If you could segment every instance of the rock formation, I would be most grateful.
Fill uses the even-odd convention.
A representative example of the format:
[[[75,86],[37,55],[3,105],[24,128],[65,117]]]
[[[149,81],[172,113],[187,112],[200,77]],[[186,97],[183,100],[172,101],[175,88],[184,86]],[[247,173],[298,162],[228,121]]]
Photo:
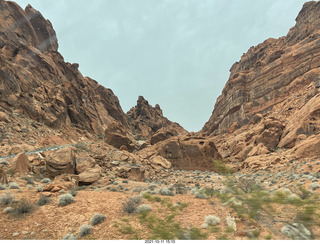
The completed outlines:
[[[285,107],[285,101],[296,96],[298,92],[310,85],[312,86],[312,91],[308,95],[304,96],[305,102],[309,100],[317,93],[320,86],[320,20],[319,16],[320,12],[320,2],[313,1],[305,3],[296,20],[296,25],[288,32],[287,36],[276,39],[271,38],[256,46],[251,48],[242,56],[240,61],[235,63],[230,70],[230,77],[223,90],[222,95],[218,98],[211,117],[202,130],[208,135],[212,135],[224,131],[235,122],[240,126],[247,124],[258,114],[265,116],[268,112],[275,111],[275,106],[281,104]],[[291,106],[287,106],[288,111],[279,111],[284,117],[302,107],[294,101]]]
[[[187,133],[187,131],[182,128],[178,123],[170,122],[165,116],[164,118],[161,108],[157,103],[154,108],[141,96],[139,96],[136,106],[132,108],[127,112],[127,116],[130,122],[133,131],[137,138],[142,139],[149,139],[158,132],[162,131],[164,137],[152,140],[151,143],[153,144],[157,142],[168,138],[175,135]]]
[[[151,164],[156,165],[160,165],[164,168],[171,168],[181,170],[189,170],[214,171],[215,169],[213,162],[213,160],[221,160],[222,158],[217,149],[213,140],[201,137],[191,136],[179,136],[172,137],[164,141],[158,143],[152,146],[142,150],[137,153],[140,157],[144,159],[148,159]],[[161,157],[165,159],[167,160],[161,160]]]
[[[110,89],[106,89],[90,78],[82,76],[78,69],[79,65],[66,63],[58,50],[58,44],[56,34],[49,20],[44,19],[40,13],[28,5],[24,11],[15,2],[0,1],[0,68],[0,111],[8,116],[0,116],[5,122],[14,111],[53,128],[76,127],[102,136],[105,128],[109,123],[116,121],[128,127],[126,117],[121,108],[118,99]]]

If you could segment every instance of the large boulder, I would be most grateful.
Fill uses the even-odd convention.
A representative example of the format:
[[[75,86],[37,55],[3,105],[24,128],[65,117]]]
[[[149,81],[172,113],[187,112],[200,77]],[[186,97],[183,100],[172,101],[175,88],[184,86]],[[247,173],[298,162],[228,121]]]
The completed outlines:
[[[58,175],[65,174],[75,174],[76,172],[76,158],[74,150],[71,148],[65,148],[56,151],[52,151],[44,153],[45,157],[46,168],[46,172],[50,177],[54,177]]]
[[[12,164],[13,170],[21,176],[24,176],[28,174],[31,168],[31,166],[28,157],[24,154],[26,153],[20,153],[13,159]]]
[[[85,153],[79,153],[81,154],[77,154],[76,163],[76,173],[79,174],[83,172],[87,169],[92,168],[95,166],[96,162],[94,158],[93,158],[89,155]]]
[[[101,167],[97,165],[93,168],[89,168],[85,170],[85,171],[80,174],[79,175],[79,184],[91,184],[99,180],[100,179],[101,171]]]
[[[174,134],[174,133],[170,131],[162,130],[161,130],[155,134],[151,137],[151,145],[153,145],[161,141],[163,141],[175,135]]]

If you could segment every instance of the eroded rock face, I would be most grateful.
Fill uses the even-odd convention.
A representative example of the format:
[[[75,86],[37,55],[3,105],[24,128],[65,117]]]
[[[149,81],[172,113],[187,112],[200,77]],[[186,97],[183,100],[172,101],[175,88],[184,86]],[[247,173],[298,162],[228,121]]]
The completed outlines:
[[[313,1],[305,4],[297,17],[295,26],[291,28],[287,36],[276,39],[271,38],[256,46],[249,49],[241,58],[241,60],[233,65],[230,70],[230,77],[217,101],[211,117],[202,130],[208,135],[212,135],[223,131],[230,127],[232,123],[236,122],[240,127],[249,123],[258,113],[264,116],[269,112],[275,109],[278,104],[283,103],[290,98],[295,97],[296,93],[311,84],[314,88],[314,93],[305,97],[306,101],[310,100],[318,91],[320,80],[320,17],[320,2]],[[297,107],[294,101],[290,110],[295,110]],[[286,117],[286,111],[281,111],[282,115]],[[270,134],[266,137],[274,135]]]
[[[153,140],[153,144],[161,140],[166,139],[172,135],[184,134],[187,133],[178,123],[170,122],[167,118],[163,116],[162,110],[158,104],[153,107],[141,96],[139,96],[136,106],[130,109],[127,113],[132,128],[135,133],[137,138],[144,139],[149,139],[158,132],[162,129],[168,132],[165,136],[165,138],[159,137]]]
[[[0,1],[0,27],[1,31],[0,40],[0,111],[10,116],[13,112],[23,114],[29,118],[54,128],[68,128],[76,127],[94,134],[103,135],[105,127],[113,121],[117,121],[125,126],[128,126],[126,117],[121,108],[118,99],[111,90],[103,87],[90,78],[82,76],[78,69],[79,65],[66,63],[58,50],[58,44],[55,32],[49,20],[45,19],[40,13],[28,5],[24,11],[16,3],[7,1]],[[9,121],[5,116],[3,121]]]
[[[138,154],[141,158],[148,159],[152,166],[152,162],[154,162],[153,165],[162,165],[163,168],[170,168],[180,170],[195,170],[210,171],[214,171],[213,160],[222,159],[213,141],[200,137],[185,136],[181,137],[172,137],[164,141],[158,143],[148,148],[141,150]],[[162,156],[165,160],[161,160]],[[171,164],[167,163],[168,160]],[[157,158],[157,155],[161,157]]]

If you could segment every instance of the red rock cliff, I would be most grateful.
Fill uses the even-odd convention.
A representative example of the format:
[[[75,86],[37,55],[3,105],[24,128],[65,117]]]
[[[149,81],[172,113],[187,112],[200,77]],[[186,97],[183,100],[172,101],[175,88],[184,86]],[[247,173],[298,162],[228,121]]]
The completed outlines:
[[[294,97],[297,92],[312,84],[314,87],[314,93],[305,97],[306,101],[310,99],[318,92],[317,89],[320,85],[320,2],[316,1],[312,1],[304,4],[302,9],[296,19],[296,25],[288,32],[287,36],[276,39],[271,38],[256,46],[249,49],[247,53],[242,56],[240,61],[235,63],[230,70],[230,77],[223,90],[221,95],[217,100],[211,117],[201,131],[208,135],[212,135],[225,130],[233,123],[237,123],[240,127],[250,122],[258,113],[265,114],[272,110],[274,106]],[[296,109],[292,107],[290,109]]]

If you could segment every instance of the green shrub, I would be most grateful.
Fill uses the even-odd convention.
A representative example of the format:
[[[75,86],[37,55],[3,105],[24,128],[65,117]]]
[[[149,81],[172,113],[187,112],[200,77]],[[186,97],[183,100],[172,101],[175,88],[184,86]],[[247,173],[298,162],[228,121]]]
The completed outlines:
[[[223,174],[230,175],[228,174],[233,174],[234,172],[234,171],[233,167],[227,164],[225,163],[227,162],[216,160],[214,160],[213,163],[214,168],[218,173]]]
[[[34,205],[25,199],[21,199],[23,200],[18,201],[15,205],[13,209],[12,214],[16,217],[23,217],[28,214],[33,212],[34,208],[35,209]]]
[[[51,200],[49,197],[45,196],[41,196],[40,199],[39,199],[37,204],[39,205],[37,206],[43,206],[49,203]]]
[[[148,212],[152,210],[151,206],[147,204],[141,204],[143,205],[139,205],[136,209],[135,212],[139,213],[144,212]]]
[[[14,195],[10,192],[6,192],[4,195],[0,196],[0,203],[4,205],[8,205],[12,203],[13,203],[14,199]]]
[[[129,214],[133,213],[141,202],[142,201],[142,197],[140,196],[135,196],[130,198],[122,204],[122,207],[123,211]]]
[[[78,233],[80,237],[86,236],[86,235],[90,234],[92,227],[92,226],[85,224],[83,224],[79,229],[79,233]]]
[[[0,184],[0,190],[5,190],[6,189],[6,185],[4,185]]]
[[[102,214],[95,214],[90,220],[91,225],[93,226],[101,223],[105,221],[106,217]]]
[[[63,237],[63,240],[77,240],[76,236],[71,233],[68,234]]]
[[[13,208],[11,207],[6,207],[3,211],[3,213],[7,214],[12,212],[13,210]]]
[[[22,179],[26,181],[26,183],[30,185],[34,185],[34,183],[33,178],[29,177],[22,177]]]
[[[70,193],[65,193],[67,194],[60,195],[58,198],[58,205],[61,206],[65,206],[75,201],[73,197]]]
[[[170,196],[174,196],[175,195],[174,192],[167,188],[162,188],[158,190],[158,194],[163,195]]]
[[[214,226],[220,223],[220,218],[212,215],[209,215],[205,217],[205,223],[209,225],[210,226]]]
[[[40,181],[42,183],[51,183],[51,180],[49,178],[45,178]]]
[[[10,182],[9,185],[9,189],[20,189],[19,185],[15,182]]]

